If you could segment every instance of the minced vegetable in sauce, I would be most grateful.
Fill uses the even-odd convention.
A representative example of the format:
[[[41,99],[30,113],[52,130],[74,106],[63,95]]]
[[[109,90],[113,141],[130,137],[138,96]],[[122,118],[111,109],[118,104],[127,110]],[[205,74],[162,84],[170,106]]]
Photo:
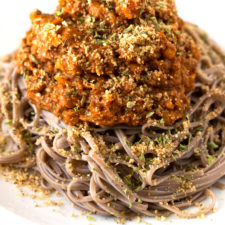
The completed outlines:
[[[90,122],[95,125],[108,126],[123,124],[134,126],[143,125],[150,118],[158,119],[168,125],[183,117],[189,106],[189,99],[185,96],[193,89],[197,66],[200,56],[199,51],[190,37],[183,32],[183,23],[177,14],[174,0],[59,0],[59,4],[54,14],[44,14],[37,9],[31,14],[32,26],[24,39],[16,57],[17,61],[18,72],[25,77],[25,81],[27,85],[27,95],[30,101],[41,109],[47,110],[62,118],[68,125],[75,125],[82,121]]]

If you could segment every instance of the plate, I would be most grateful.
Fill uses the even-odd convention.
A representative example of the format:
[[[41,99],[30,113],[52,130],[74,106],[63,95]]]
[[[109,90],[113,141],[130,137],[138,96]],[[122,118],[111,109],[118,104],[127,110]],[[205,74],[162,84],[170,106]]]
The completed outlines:
[[[72,206],[66,199],[54,196],[50,198],[57,202],[63,201],[61,206],[45,206],[45,201],[36,200],[29,197],[25,197],[21,195],[20,191],[14,186],[0,179],[0,213],[1,221],[4,221],[6,225],[16,223],[16,225],[72,225],[76,224],[89,225],[115,225],[118,223],[117,219],[98,216],[96,215],[91,215],[91,220],[86,214],[81,216],[81,212],[73,208]],[[210,224],[222,225],[224,224],[223,220],[225,211],[225,204],[224,191],[213,189],[217,199],[216,206],[216,212],[206,216],[205,218],[189,219],[181,219],[174,215],[170,216],[164,220],[158,220],[154,218],[149,218],[143,217],[141,223],[137,218],[132,221],[127,221],[125,225],[135,225],[140,222],[141,225],[178,225],[182,224],[189,225],[197,225],[201,222],[204,222],[204,225],[212,225]],[[204,204],[207,205],[210,201],[205,201]]]
[[[0,179],[0,213],[1,221],[4,221],[4,224],[31,225],[39,224],[48,225],[69,225],[81,223],[84,224],[96,224],[101,225],[106,224],[115,224],[115,219],[111,218],[106,218],[98,216],[93,216],[93,221],[88,220],[86,215],[80,215],[80,212],[74,209],[71,204],[64,199],[60,199],[63,203],[61,207],[55,206],[47,206],[42,202],[26,197],[21,197],[18,189],[13,185],[5,182],[4,180]],[[45,1],[47,0],[22,0],[18,1],[12,0],[7,0],[0,3],[1,10],[0,17],[0,56],[3,56],[17,48],[21,39],[25,34],[26,30],[28,30],[30,25],[29,14],[33,9],[37,8],[45,12],[52,12],[57,4],[57,0]],[[192,0],[186,1],[180,0],[176,0],[179,14],[183,19],[196,24],[208,32],[211,37],[218,42],[221,47],[225,48],[225,32],[223,28],[223,21],[225,21],[225,15],[224,10],[225,6],[225,2],[221,0],[208,0],[200,1]],[[225,199],[223,198],[225,191],[218,190],[214,190],[217,199],[216,208],[216,212],[209,215],[202,221],[198,219],[193,219],[189,220],[177,218],[176,216],[171,216],[164,221],[159,221],[153,218],[143,218],[142,224],[147,224],[147,222],[157,225],[170,225],[168,224],[177,225],[183,223],[189,225],[196,225],[203,221],[204,225],[213,224],[224,224],[223,220],[225,212]],[[129,225],[137,224],[137,220],[126,223]],[[40,204],[40,208],[36,206]]]

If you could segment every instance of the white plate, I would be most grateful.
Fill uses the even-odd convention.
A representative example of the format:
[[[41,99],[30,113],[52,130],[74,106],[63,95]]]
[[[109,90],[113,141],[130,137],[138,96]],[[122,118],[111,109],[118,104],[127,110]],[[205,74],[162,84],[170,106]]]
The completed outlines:
[[[114,219],[110,219],[97,216],[94,216],[95,221],[88,221],[85,216],[70,217],[73,212],[77,215],[80,214],[66,201],[64,201],[64,205],[60,208],[56,207],[35,207],[36,201],[26,197],[18,197],[18,190],[12,185],[0,180],[0,223],[6,225],[10,224],[23,225],[32,225],[36,224],[51,225],[72,225],[80,223],[84,224],[97,224],[101,225],[106,224],[115,224]],[[35,7],[45,12],[49,12],[53,11],[57,3],[57,0],[8,0],[0,2],[1,11],[0,16],[0,57],[14,50],[18,46],[20,39],[24,36],[25,31],[30,27],[29,14]],[[180,16],[184,19],[194,23],[206,30],[212,38],[216,40],[222,47],[225,47],[225,33],[223,25],[225,20],[225,0],[197,0],[176,0]],[[160,224],[166,225],[170,224],[177,225],[182,223],[189,225],[197,225],[203,221],[204,225],[211,224],[224,224],[223,220],[225,212],[225,201],[223,197],[225,191],[215,190],[217,201],[216,208],[216,212],[208,216],[202,221],[198,219],[187,220],[176,218],[176,216],[171,216],[163,222],[151,218],[143,220],[150,222],[155,225]],[[136,224],[136,221],[128,223],[131,224]]]

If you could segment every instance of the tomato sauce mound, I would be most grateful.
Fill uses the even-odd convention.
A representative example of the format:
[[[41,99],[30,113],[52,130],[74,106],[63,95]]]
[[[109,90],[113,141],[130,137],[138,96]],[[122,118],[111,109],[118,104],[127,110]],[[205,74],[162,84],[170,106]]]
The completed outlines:
[[[59,4],[54,14],[45,14],[38,10],[31,12],[32,26],[24,38],[16,56],[18,71],[24,77],[27,87],[27,96],[31,103],[35,104],[38,108],[52,112],[70,125],[87,122],[100,126],[111,126],[122,124],[133,126],[143,125],[150,119],[156,119],[168,125],[183,117],[189,106],[189,100],[186,96],[193,88],[196,75],[196,70],[200,57],[199,51],[191,37],[183,31],[184,22],[178,17],[174,0],[122,0],[96,0],[92,1],[80,0],[59,0]]]

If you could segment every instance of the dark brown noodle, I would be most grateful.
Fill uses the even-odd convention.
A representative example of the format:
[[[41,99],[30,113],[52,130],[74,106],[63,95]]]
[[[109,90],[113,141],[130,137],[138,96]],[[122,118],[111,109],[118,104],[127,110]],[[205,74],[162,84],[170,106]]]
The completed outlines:
[[[73,204],[77,208],[106,216],[129,217],[136,215],[144,215],[148,216],[163,215],[169,212],[175,213],[182,217],[190,218],[209,213],[215,205],[215,197],[209,188],[213,186],[224,187],[222,183],[218,182],[225,174],[225,69],[224,54],[216,44],[208,38],[206,34],[193,25],[187,24],[185,29],[194,39],[201,49],[202,58],[199,67],[194,91],[189,94],[191,101],[191,107],[185,119],[169,127],[155,121],[151,121],[142,127],[131,127],[121,126],[108,128],[83,126],[77,127],[70,127],[66,125],[52,114],[45,111],[40,111],[34,106],[30,104],[26,96],[26,87],[24,82],[26,78],[17,74],[13,61],[1,62],[1,83],[0,87],[1,99],[1,134],[4,138],[3,142],[7,143],[0,159],[0,164],[13,164],[17,167],[32,168],[39,171],[43,179],[43,187],[51,187],[62,192]],[[189,213],[181,210],[207,198],[208,196],[213,200],[209,206],[194,213]]]

